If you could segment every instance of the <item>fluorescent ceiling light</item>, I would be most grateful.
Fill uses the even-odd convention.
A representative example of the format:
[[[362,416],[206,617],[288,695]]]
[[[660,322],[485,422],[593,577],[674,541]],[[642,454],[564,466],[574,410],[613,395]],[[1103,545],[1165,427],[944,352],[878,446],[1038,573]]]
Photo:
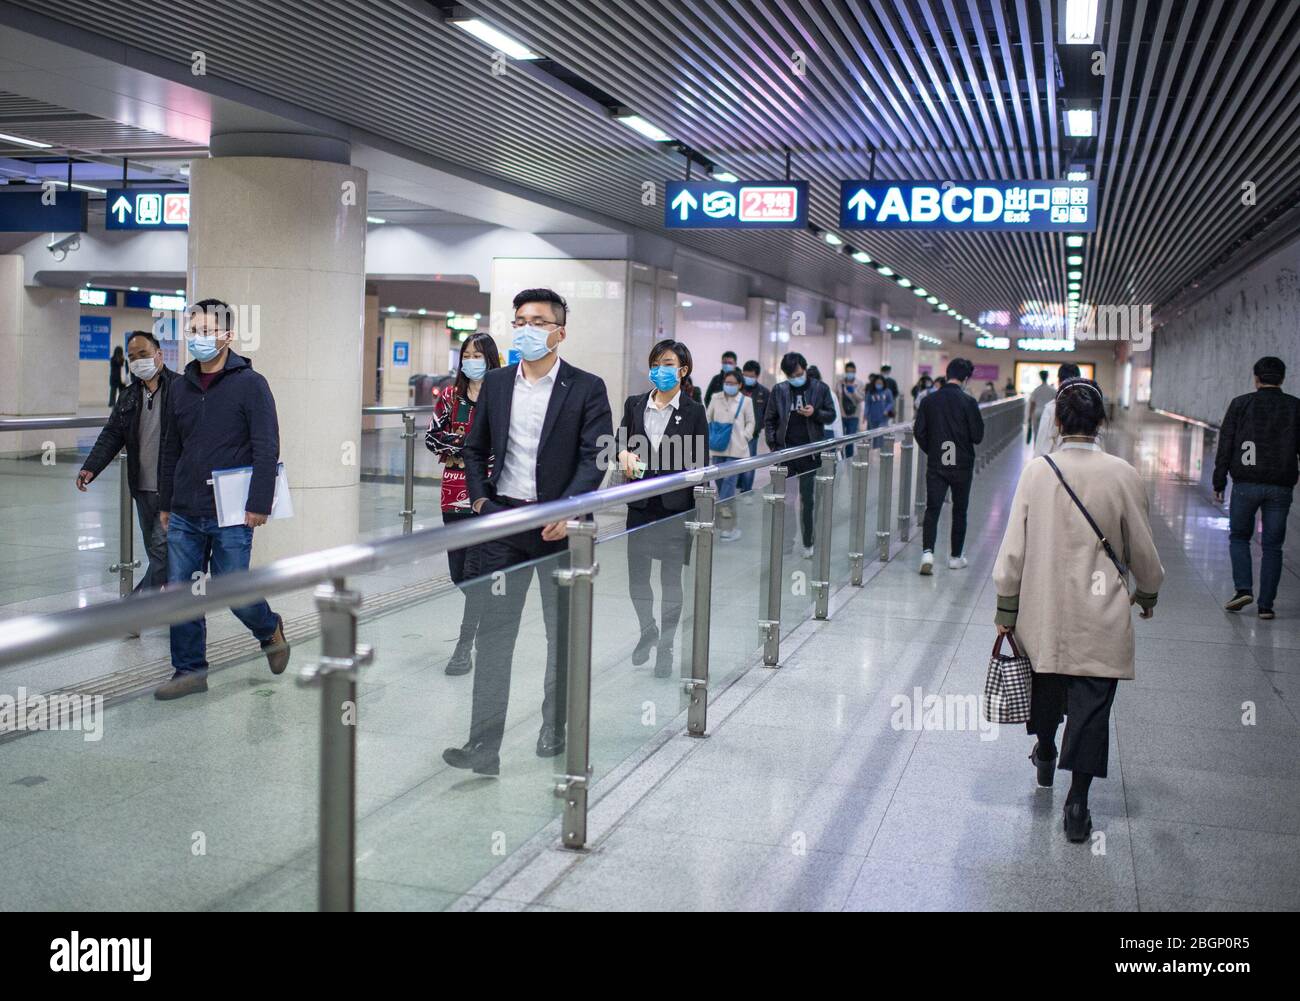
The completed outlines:
[[[881,265],[877,269],[879,274],[886,277],[894,276],[894,271],[889,267]]]
[[[828,231],[824,235],[825,242],[833,246],[838,246],[843,244],[843,239],[836,234]]]
[[[672,137],[661,129],[636,114],[622,114],[614,116],[618,121],[654,142],[663,142],[670,141]]]
[[[899,286],[905,288],[910,288],[912,284],[909,280],[904,277],[898,279]]]
[[[391,314],[397,312],[397,308],[398,307],[394,306],[387,307],[387,312]]]
[[[1065,35],[1065,44],[1094,45],[1096,36],[1098,5],[1097,0],[1066,0],[1064,17]]]
[[[864,264],[870,263],[871,259],[869,255],[862,251],[857,251],[852,254],[853,259],[858,262]]]
[[[715,181],[726,183],[734,183],[739,180],[737,176],[730,172],[726,171],[716,172],[712,175]]]
[[[918,287],[914,290],[914,294],[920,297],[925,297],[929,294],[924,288]]]
[[[938,310],[946,312],[950,307],[946,303],[938,303]]]
[[[1074,248],[1081,248],[1084,244],[1084,237],[1081,235],[1070,235],[1066,238],[1067,247]]]
[[[186,293],[184,289],[177,289],[173,291],[175,295],[182,296]]]
[[[1066,178],[1068,181],[1075,182],[1088,181],[1088,172],[1085,170],[1079,170],[1077,171],[1069,171]]]
[[[371,216],[367,216],[367,223],[375,225],[381,225],[386,224],[387,220],[379,217]]]
[[[932,295],[927,297],[927,302],[933,305],[938,304],[938,298]]]
[[[10,134],[0,133],[0,141],[6,141],[32,148],[43,149],[52,148],[50,144],[24,138]]]
[[[421,308],[417,311],[420,316],[427,315],[427,308]]]
[[[683,300],[680,305],[684,308],[693,308],[693,301],[689,300]]]
[[[1074,108],[1066,110],[1066,135],[1077,138],[1090,137],[1096,134],[1096,112],[1090,108]]]
[[[493,48],[502,52],[510,58],[520,60],[534,60],[540,58],[539,54],[531,51],[524,45],[478,18],[453,18],[448,21]]]
[[[1067,258],[1067,264],[1073,266],[1079,266],[1083,264],[1083,259],[1082,255],[1069,255]]]
[[[1082,278],[1082,272],[1077,270],[1072,270],[1067,273],[1067,278],[1071,280],[1078,280]]]
[[[1080,288],[1080,281],[1070,281],[1068,284],[1068,288],[1072,290]]]
[[[134,286],[134,285],[129,287],[129,291],[133,292],[137,292],[140,290],[139,286]]]

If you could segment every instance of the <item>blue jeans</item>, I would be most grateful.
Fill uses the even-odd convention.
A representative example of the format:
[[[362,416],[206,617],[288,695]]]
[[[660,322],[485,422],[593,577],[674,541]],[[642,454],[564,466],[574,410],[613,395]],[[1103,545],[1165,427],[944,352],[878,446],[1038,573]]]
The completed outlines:
[[[754,482],[756,473],[753,471],[740,474],[736,477],[736,487],[739,492],[746,492],[753,489]],[[758,439],[756,438],[749,441],[749,453],[751,457],[757,455]]]
[[[718,501],[725,501],[735,496],[737,489],[739,475],[722,478],[718,482]],[[717,465],[721,465],[731,462],[737,461],[735,457],[719,455],[712,455],[712,462]]]
[[[844,417],[842,420],[843,434],[847,436],[855,433],[859,430],[860,424],[860,418],[856,416],[852,417]],[[851,458],[854,453],[854,444],[848,444],[845,449],[845,453],[846,457]]]
[[[1285,537],[1289,509],[1292,501],[1292,488],[1276,485],[1234,481],[1232,485],[1229,516],[1230,528],[1230,553],[1235,589],[1253,592],[1250,542],[1254,535],[1257,510],[1262,513],[1262,551],[1258,605],[1265,609],[1271,608],[1277,591],[1282,569],[1282,548]]]
[[[169,585],[192,586],[194,574],[204,570],[205,555],[210,552],[210,570],[213,577],[244,570],[249,566],[254,530],[243,525],[219,527],[214,517],[188,518],[172,512],[167,535]],[[174,670],[181,673],[206,671],[206,621],[202,616],[196,620],[172,625],[170,629],[171,658]],[[261,643],[271,639],[279,626],[279,618],[264,599],[253,604],[231,610]]]

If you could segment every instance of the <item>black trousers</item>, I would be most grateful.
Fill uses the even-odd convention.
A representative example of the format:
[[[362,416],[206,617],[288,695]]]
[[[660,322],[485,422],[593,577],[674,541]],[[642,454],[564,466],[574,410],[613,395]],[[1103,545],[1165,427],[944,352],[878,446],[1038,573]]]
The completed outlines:
[[[448,550],[449,575],[464,595],[464,604],[457,646],[466,647],[474,642],[491,582],[483,579],[479,566],[480,546]],[[455,524],[477,517],[471,510],[452,510],[442,511],[443,522],[448,525]]]
[[[1058,768],[1102,778],[1106,777],[1108,761],[1108,724],[1118,679],[1086,677],[1034,672],[1032,676],[1030,718],[1026,724],[1028,732],[1043,740],[1048,737],[1054,742],[1056,730],[1064,716],[1067,722],[1059,756]]]
[[[937,467],[931,461],[926,464],[926,508],[923,524],[923,550],[933,551],[936,543],[938,524],[945,499],[950,489],[952,494],[952,512],[950,557],[962,556],[967,528],[967,512],[974,471]]]
[[[815,477],[820,464],[820,456],[809,456],[790,461],[786,464],[788,477],[797,477],[799,497],[799,521],[802,544],[806,547],[814,546],[815,535]],[[787,549],[789,548],[790,540],[787,534],[786,541]]]
[[[682,611],[684,569],[689,557],[690,536],[686,533],[683,520],[667,522],[681,513],[664,509],[661,498],[652,498],[645,508],[629,508],[627,516],[628,540],[627,555],[630,597],[642,632],[654,624],[653,606],[654,595],[650,580],[652,560],[660,562],[660,618],[658,647],[672,650]],[[655,522],[665,522],[655,528]]]
[[[542,701],[543,726],[563,728],[566,716],[568,591],[558,585],[552,573],[568,564],[566,541],[544,542],[539,528],[478,546],[478,573],[485,578],[485,597],[477,640],[478,657],[474,673],[470,741],[498,750],[504,737],[514,653],[521,617],[534,572],[538,578],[546,637],[546,660]],[[490,577],[501,570],[505,576],[493,581]],[[498,498],[499,504],[518,506],[510,501]],[[558,553],[561,559],[543,559]]]

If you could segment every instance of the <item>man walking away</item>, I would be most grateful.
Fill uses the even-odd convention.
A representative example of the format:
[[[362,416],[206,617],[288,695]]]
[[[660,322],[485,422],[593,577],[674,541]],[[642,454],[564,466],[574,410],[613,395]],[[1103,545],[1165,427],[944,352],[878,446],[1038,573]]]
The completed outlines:
[[[923,529],[923,552],[920,570],[921,575],[932,575],[939,518],[947,493],[952,492],[952,514],[949,567],[954,570],[966,567],[967,561],[963,554],[967,522],[967,509],[974,472],[975,446],[983,440],[984,424],[977,402],[963,388],[973,372],[974,365],[965,358],[954,358],[948,363],[946,380],[942,388],[919,401],[914,424],[914,440],[926,455],[926,507]]]
[[[1283,546],[1290,506],[1300,467],[1300,399],[1281,391],[1286,369],[1283,360],[1269,355],[1258,360],[1254,367],[1256,392],[1237,397],[1231,402],[1221,425],[1213,479],[1214,498],[1222,504],[1229,474],[1233,481],[1230,504],[1230,553],[1235,592],[1224,608],[1235,613],[1253,601],[1252,565],[1250,543],[1254,535],[1257,511],[1262,515],[1260,584],[1258,615],[1260,619],[1274,619],[1273,605],[1281,575]]]
[[[1040,385],[1030,394],[1027,425],[1026,443],[1028,444],[1034,441],[1037,431],[1037,419],[1043,407],[1055,398],[1055,388],[1048,384],[1049,372],[1043,369],[1039,373]]]
[[[187,346],[192,360],[169,390],[165,415],[158,501],[163,525],[168,537],[168,584],[187,587],[205,570],[205,556],[210,552],[211,576],[248,570],[255,528],[265,525],[273,506],[279,456],[278,424],[274,399],[266,379],[254,371],[249,360],[235,353],[231,306],[210,298],[194,304],[189,310]],[[170,626],[173,677],[154,692],[157,699],[168,700],[207,690],[206,624],[203,618]],[[283,673],[291,657],[282,622],[265,600],[231,610],[259,641],[273,674]],[[243,523],[222,527],[218,522],[213,485],[213,471],[252,467]]]
[[[1035,457],[1051,454],[1057,450],[1061,441],[1059,430],[1056,423],[1056,403],[1055,394],[1043,407],[1038,421],[1033,444]],[[1081,378],[1081,371],[1078,365],[1066,361],[1058,367],[1057,387],[1064,385],[1067,380]]]

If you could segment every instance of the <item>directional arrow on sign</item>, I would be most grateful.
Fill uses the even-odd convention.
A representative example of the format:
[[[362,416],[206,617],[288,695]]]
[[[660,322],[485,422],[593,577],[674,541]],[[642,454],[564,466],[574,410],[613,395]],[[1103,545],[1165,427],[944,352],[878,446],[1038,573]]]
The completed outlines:
[[[876,202],[868,193],[865,189],[860,189],[848,203],[848,209],[857,211],[857,218],[859,222],[865,221],[868,209],[873,210],[876,208]]]
[[[671,209],[676,210],[680,209],[681,217],[683,221],[687,220],[691,212],[698,208],[698,200],[688,191],[683,189],[671,204]]]
[[[115,202],[110,211],[118,216],[119,224],[124,223],[126,214],[133,212],[130,202],[125,196],[119,196],[118,200]]]

